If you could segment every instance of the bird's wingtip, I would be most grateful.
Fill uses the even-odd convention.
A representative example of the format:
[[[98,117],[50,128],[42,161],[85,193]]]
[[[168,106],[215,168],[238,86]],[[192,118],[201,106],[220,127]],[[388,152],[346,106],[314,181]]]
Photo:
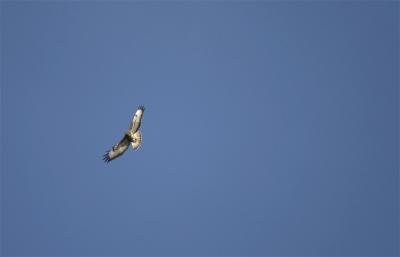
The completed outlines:
[[[106,152],[103,156],[103,161],[107,163],[109,163],[111,161],[109,157],[108,152]]]

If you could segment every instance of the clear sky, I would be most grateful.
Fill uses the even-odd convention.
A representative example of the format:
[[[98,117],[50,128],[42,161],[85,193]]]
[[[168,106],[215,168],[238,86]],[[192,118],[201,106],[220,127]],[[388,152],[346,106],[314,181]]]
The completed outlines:
[[[139,2],[84,1],[52,3],[48,1],[1,1],[1,256],[146,255],[304,255],[399,255],[399,2],[395,1],[301,1],[255,1],[247,3],[239,1],[201,1]],[[102,153],[120,140],[139,104],[146,106],[142,125],[143,145],[139,152],[130,151],[108,165],[102,161]]]

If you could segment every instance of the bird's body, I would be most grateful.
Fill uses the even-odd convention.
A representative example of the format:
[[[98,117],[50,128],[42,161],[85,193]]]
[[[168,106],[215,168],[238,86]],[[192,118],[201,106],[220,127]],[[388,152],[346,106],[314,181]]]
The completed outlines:
[[[139,149],[140,145],[141,147],[142,137],[141,133],[139,130],[131,136],[133,136],[133,141],[131,143],[132,148],[135,150]]]
[[[128,148],[131,143],[133,149],[136,150],[141,146],[142,139],[141,132],[139,131],[141,124],[141,120],[145,109],[143,106],[139,106],[136,112],[129,128],[122,139],[108,151],[104,154],[103,159],[107,163],[115,159],[123,154]]]

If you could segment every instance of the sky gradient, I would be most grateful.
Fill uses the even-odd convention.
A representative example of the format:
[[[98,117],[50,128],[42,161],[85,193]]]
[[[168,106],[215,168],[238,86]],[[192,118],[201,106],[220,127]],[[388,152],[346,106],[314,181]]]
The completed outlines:
[[[235,255],[282,256],[295,255],[366,256],[399,255],[399,4],[395,1],[326,1],[280,2],[276,1],[172,2],[94,2],[1,1],[1,256],[78,256]],[[109,164],[102,162],[102,153],[121,139],[137,107],[142,104],[147,108],[142,121],[143,145],[137,153],[131,150]]]

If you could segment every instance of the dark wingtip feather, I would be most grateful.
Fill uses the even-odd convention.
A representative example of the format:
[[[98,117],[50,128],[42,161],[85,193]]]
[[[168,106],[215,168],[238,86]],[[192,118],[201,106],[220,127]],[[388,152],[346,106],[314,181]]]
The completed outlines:
[[[145,109],[145,107],[143,105],[139,105],[138,109],[142,111],[143,113]]]
[[[105,152],[107,153],[103,155],[103,160],[104,162],[109,163],[111,161],[109,157],[108,152]]]

